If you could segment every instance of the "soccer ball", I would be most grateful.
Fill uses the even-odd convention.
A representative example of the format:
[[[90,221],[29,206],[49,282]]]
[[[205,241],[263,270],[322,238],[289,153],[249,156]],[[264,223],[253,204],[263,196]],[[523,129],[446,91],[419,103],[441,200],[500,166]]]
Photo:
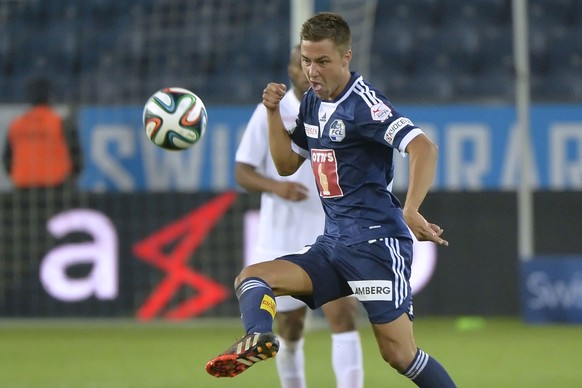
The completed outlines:
[[[198,142],[203,136],[206,130],[208,117],[204,103],[197,95],[187,89],[173,87],[162,89],[153,94],[146,102],[143,112],[143,124],[147,137],[156,145],[167,150],[184,150]]]

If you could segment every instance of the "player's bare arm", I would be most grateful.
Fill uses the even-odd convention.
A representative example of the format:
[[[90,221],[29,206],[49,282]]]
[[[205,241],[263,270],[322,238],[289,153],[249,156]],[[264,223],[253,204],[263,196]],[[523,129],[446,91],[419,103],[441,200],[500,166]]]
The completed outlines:
[[[424,135],[418,135],[408,145],[406,150],[410,159],[409,185],[403,212],[406,223],[419,241],[432,241],[441,245],[448,246],[448,242],[441,237],[443,230],[440,226],[428,222],[419,211],[421,205],[432,184],[434,178],[438,153],[438,149],[436,145]]]
[[[272,193],[284,199],[291,201],[301,201],[307,198],[309,189],[299,182],[285,181],[281,181],[269,178],[256,171],[255,167],[251,165],[239,162],[235,162],[235,176],[237,183],[248,191],[267,192]]]
[[[284,96],[287,89],[284,84],[273,83],[269,83],[263,92],[263,105],[266,107],[269,132],[269,146],[272,158],[279,174],[283,176],[293,175],[305,160],[291,149],[291,140],[285,128],[280,114],[279,103]]]

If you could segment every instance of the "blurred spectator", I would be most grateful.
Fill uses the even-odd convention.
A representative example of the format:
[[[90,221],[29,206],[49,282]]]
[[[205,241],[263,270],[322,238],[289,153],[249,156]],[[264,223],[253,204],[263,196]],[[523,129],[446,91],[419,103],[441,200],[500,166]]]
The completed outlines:
[[[52,188],[61,187],[72,182],[74,176],[78,174],[80,167],[78,155],[78,142],[76,134],[73,129],[50,104],[51,86],[49,81],[44,78],[34,80],[27,85],[27,98],[33,105],[9,125],[7,141],[3,159],[8,173],[14,186],[18,188]]]

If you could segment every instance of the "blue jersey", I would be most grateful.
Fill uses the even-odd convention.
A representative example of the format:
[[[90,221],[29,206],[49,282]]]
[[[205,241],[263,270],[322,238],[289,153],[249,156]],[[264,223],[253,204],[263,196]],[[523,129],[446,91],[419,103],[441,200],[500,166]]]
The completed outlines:
[[[294,151],[310,160],[326,216],[325,235],[349,244],[386,237],[410,236],[402,214],[401,205],[390,189],[393,176],[393,153],[395,149],[403,153],[407,144],[422,131],[407,118],[398,113],[385,96],[367,82],[358,73],[352,73],[349,83],[341,94],[333,101],[321,101],[310,88],[302,100],[296,126],[290,133]]]

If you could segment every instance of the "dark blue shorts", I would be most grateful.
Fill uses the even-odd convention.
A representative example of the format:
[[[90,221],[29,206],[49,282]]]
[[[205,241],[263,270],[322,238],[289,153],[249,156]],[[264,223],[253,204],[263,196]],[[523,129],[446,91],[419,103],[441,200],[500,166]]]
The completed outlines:
[[[291,261],[304,269],[310,277],[313,285],[313,293],[309,295],[293,296],[303,301],[312,309],[317,308],[326,303],[344,296],[355,294],[366,310],[371,323],[378,324],[390,322],[406,313],[413,319],[410,280],[412,257],[412,240],[408,238],[386,238],[368,241],[348,246],[321,235],[312,246],[302,252],[284,256],[278,259]]]

